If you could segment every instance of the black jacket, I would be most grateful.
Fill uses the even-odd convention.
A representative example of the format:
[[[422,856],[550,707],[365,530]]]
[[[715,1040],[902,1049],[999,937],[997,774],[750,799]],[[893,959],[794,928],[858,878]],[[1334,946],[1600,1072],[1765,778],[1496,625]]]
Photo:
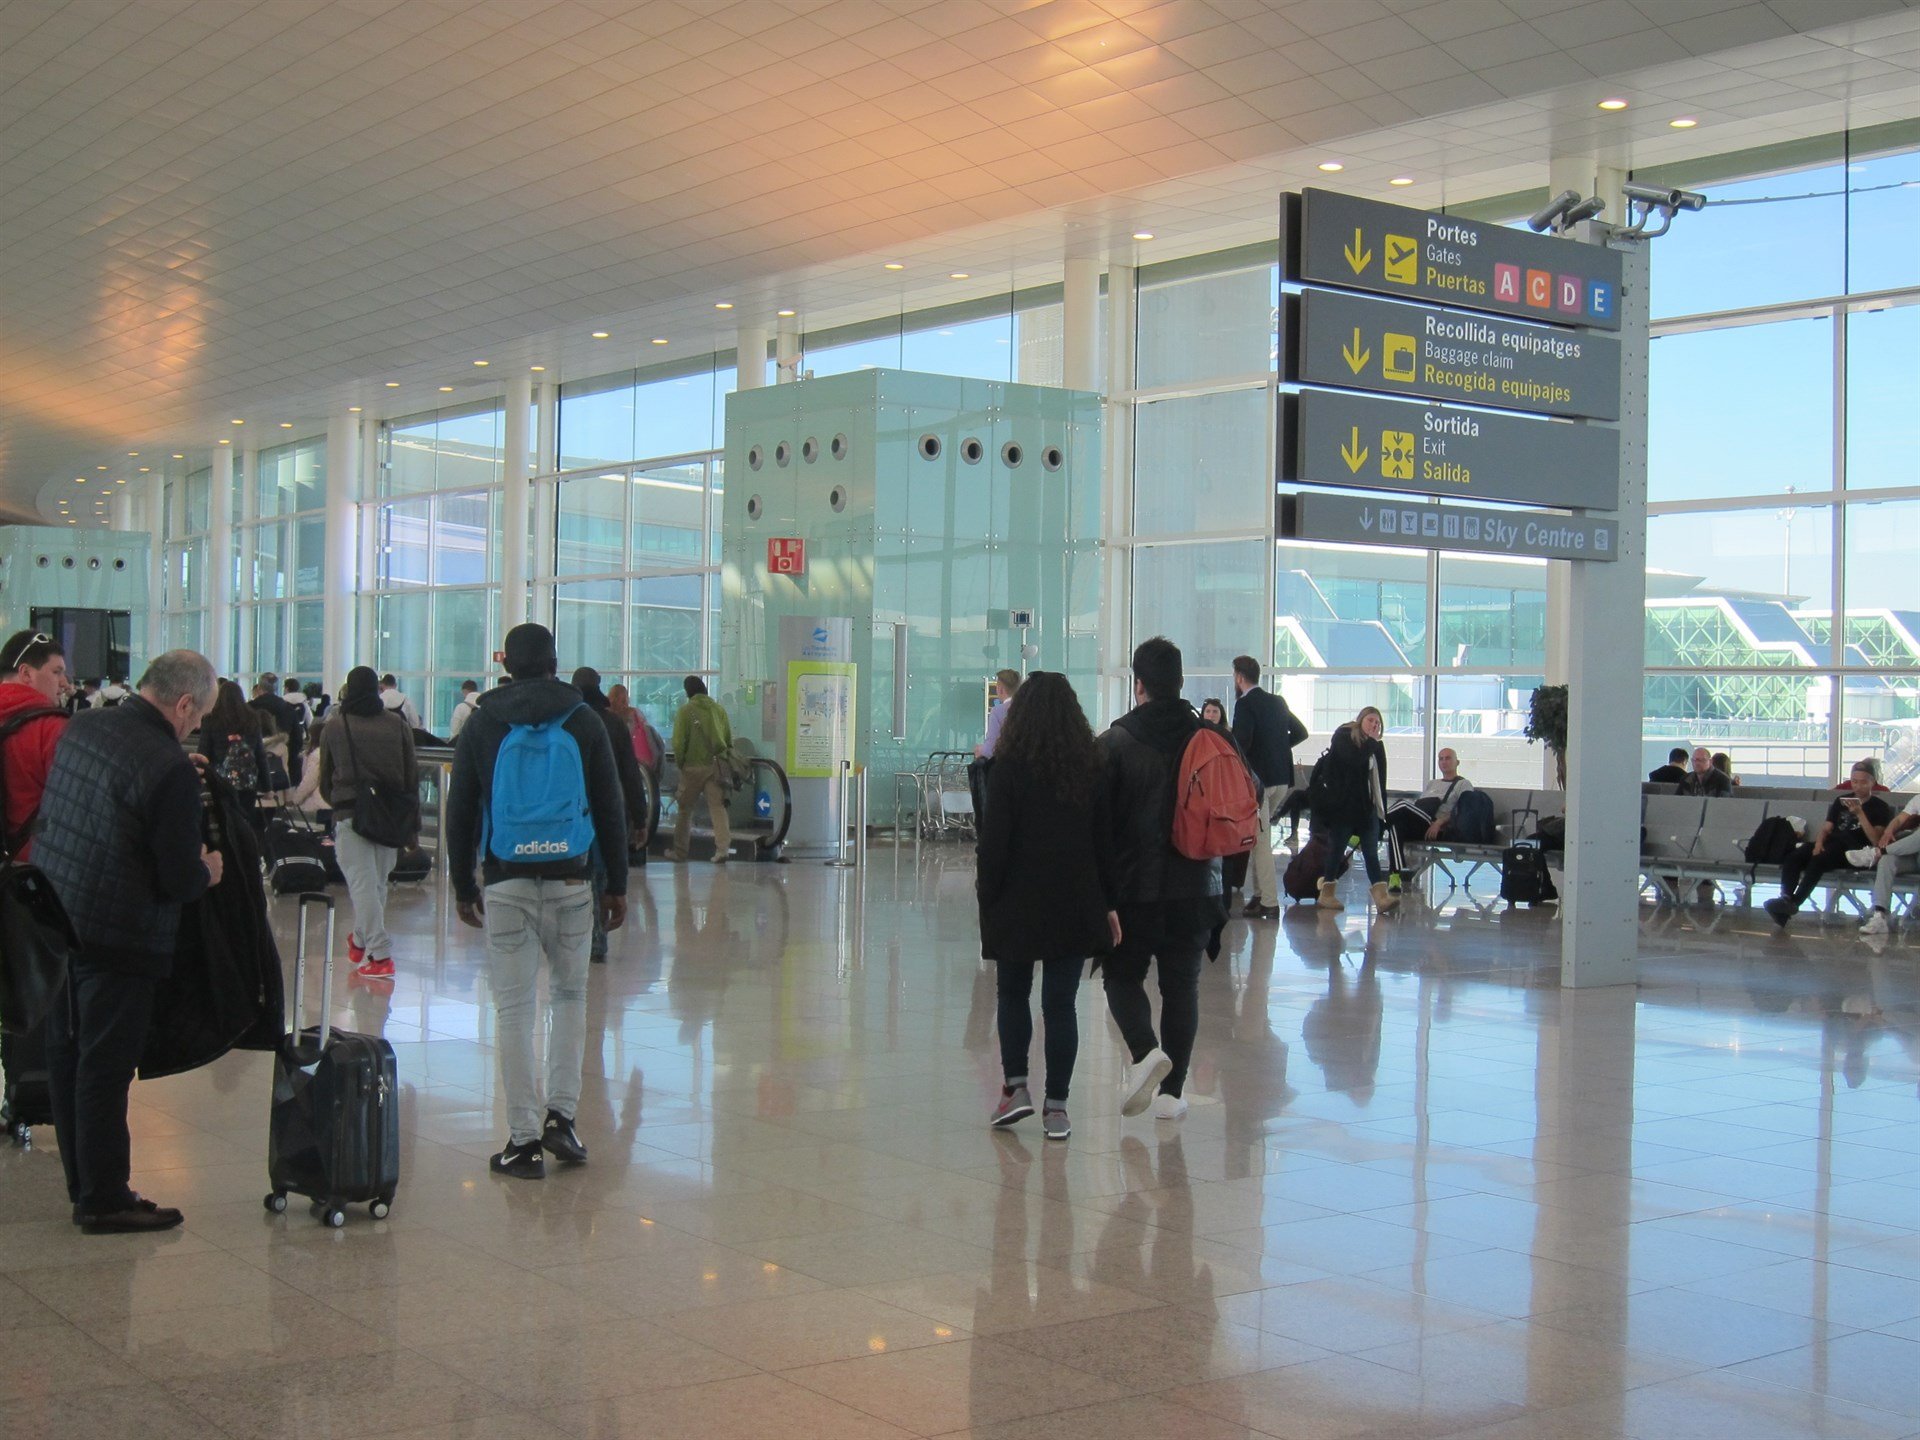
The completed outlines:
[[[1688,771],[1670,762],[1650,772],[1647,780],[1651,783],[1668,783],[1681,786],[1687,779]]]
[[[590,877],[593,866],[589,857],[540,863],[503,861],[480,853],[484,814],[492,793],[494,765],[501,744],[513,724],[542,724],[573,709],[564,727],[580,747],[587,795],[600,854],[609,856],[624,855],[627,849],[626,805],[607,729],[573,687],[553,678],[519,680],[484,693],[457,740],[447,801],[449,875],[458,900],[476,899],[482,883],[490,885],[509,878],[564,879]],[[608,865],[607,893],[624,896],[628,885],[625,866]],[[480,862],[482,882],[475,883],[476,858]]]
[[[978,847],[977,889],[983,957],[998,961],[1040,961],[1091,956],[1112,948],[1106,914],[1119,904],[1114,884],[1113,839],[1107,792],[1099,784],[1081,805],[1062,804],[1018,759],[992,764]]]
[[[1172,829],[1176,774],[1184,749],[1201,722],[1185,699],[1149,700],[1120,719],[1098,739],[1106,764],[1109,806],[1114,830],[1114,889],[1123,907],[1221,895],[1221,862],[1188,860],[1172,847]]]
[[[201,861],[201,783],[167,718],[137,694],[116,707],[84,710],[66,725],[44,793],[33,858],[49,878],[69,914],[90,964],[128,974],[164,977],[172,970],[182,904],[196,899],[208,889],[208,873]]]
[[[249,707],[271,717],[288,740],[289,757],[297,756],[304,752],[306,740],[305,710],[272,693],[255,697],[248,701]]]
[[[1381,813],[1369,779],[1369,762],[1378,767],[1379,795],[1384,798],[1387,786],[1387,758],[1383,741],[1357,737],[1352,724],[1343,724],[1335,730],[1329,747],[1326,792],[1313,796],[1312,805],[1316,828],[1324,821],[1335,828],[1351,828],[1371,813]]]
[[[1294,771],[1293,747],[1307,738],[1308,729],[1293,713],[1283,697],[1256,686],[1239,697],[1233,710],[1232,727],[1234,735],[1263,789],[1292,784]]]
[[[649,820],[646,788],[630,733],[611,712],[609,699],[596,685],[579,691],[591,710],[597,714],[607,733],[625,801],[630,833],[645,833]]]
[[[1710,766],[1705,772],[1688,771],[1680,784],[1680,795],[1720,798],[1731,796],[1733,789],[1732,781],[1726,773]]]

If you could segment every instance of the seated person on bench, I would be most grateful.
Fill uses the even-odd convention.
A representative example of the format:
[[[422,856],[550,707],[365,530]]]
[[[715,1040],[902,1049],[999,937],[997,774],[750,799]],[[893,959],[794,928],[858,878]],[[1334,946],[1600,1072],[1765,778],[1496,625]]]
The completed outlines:
[[[1872,912],[1860,928],[1862,935],[1887,935],[1893,886],[1897,871],[1920,869],[1920,795],[1916,795],[1882,832],[1874,844],[1851,852],[1846,858],[1856,867],[1876,869]]]
[[[1798,847],[1782,865],[1781,896],[1766,902],[1764,909],[1783,931],[1799,908],[1810,898],[1822,877],[1835,870],[1855,868],[1847,852],[1879,846],[1894,813],[1888,803],[1873,793],[1875,774],[1865,762],[1855,764],[1850,774],[1851,791],[1834,801],[1812,842]]]
[[[1713,765],[1711,753],[1704,747],[1696,747],[1691,753],[1691,769],[1681,782],[1680,793],[1684,795],[1720,798],[1731,796],[1733,787],[1731,776]]]
[[[1418,798],[1396,800],[1389,808],[1387,820],[1404,844],[1445,839],[1452,820],[1455,805],[1461,795],[1474,789],[1472,782],[1458,773],[1458,754],[1451,748],[1442,748],[1437,755],[1440,776],[1429,783]]]
[[[1684,747],[1675,747],[1670,751],[1667,763],[1650,772],[1647,778],[1650,783],[1683,784],[1687,777],[1688,750]]]

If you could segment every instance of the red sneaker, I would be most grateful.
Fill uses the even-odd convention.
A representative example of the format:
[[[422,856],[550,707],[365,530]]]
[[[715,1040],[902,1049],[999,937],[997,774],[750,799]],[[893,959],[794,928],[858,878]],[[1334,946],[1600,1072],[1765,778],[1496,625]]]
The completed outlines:
[[[360,968],[358,973],[365,978],[390,978],[396,973],[392,958],[368,959]]]
[[[347,942],[350,962],[356,966],[362,963],[365,957],[365,949],[357,940],[356,936],[350,931]]]

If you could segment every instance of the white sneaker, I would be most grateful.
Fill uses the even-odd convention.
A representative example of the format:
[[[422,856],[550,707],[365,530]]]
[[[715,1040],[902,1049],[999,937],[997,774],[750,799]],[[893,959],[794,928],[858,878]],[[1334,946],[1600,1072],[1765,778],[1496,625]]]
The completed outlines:
[[[1139,1061],[1131,1063],[1125,1069],[1120,1089],[1122,1115],[1129,1117],[1140,1115],[1151,1104],[1154,1091],[1172,1068],[1171,1059],[1157,1046]]]
[[[1183,1097],[1160,1093],[1154,1097],[1151,1108],[1153,1118],[1157,1120],[1179,1120],[1188,1112],[1188,1103]]]
[[[1863,869],[1868,868],[1876,864],[1878,857],[1876,849],[1872,847],[1865,847],[1846,851],[1844,857],[1850,866]]]
[[[1884,910],[1875,909],[1865,922],[1859,928],[1859,933],[1864,936],[1886,936],[1889,932],[1888,914]]]

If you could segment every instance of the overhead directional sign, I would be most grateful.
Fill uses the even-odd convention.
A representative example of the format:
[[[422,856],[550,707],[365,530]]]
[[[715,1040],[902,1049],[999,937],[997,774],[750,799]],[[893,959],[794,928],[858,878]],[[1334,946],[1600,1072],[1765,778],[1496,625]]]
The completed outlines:
[[[1290,278],[1562,324],[1619,329],[1620,254],[1600,246],[1310,188],[1299,196],[1283,196],[1284,273]]]
[[[1307,390],[1283,398],[1282,441],[1278,457],[1281,481],[1601,510],[1618,508],[1619,432],[1601,425],[1569,424],[1323,390]]]
[[[1322,290],[1308,290],[1290,300],[1298,321],[1289,327],[1289,381],[1457,401],[1540,414],[1607,419],[1619,418],[1620,343],[1611,337],[1541,327]]]
[[[1612,561],[1618,550],[1618,526],[1614,521],[1582,516],[1511,511],[1380,497],[1362,497],[1310,491],[1278,497],[1277,534],[1288,539],[1578,560]]]

